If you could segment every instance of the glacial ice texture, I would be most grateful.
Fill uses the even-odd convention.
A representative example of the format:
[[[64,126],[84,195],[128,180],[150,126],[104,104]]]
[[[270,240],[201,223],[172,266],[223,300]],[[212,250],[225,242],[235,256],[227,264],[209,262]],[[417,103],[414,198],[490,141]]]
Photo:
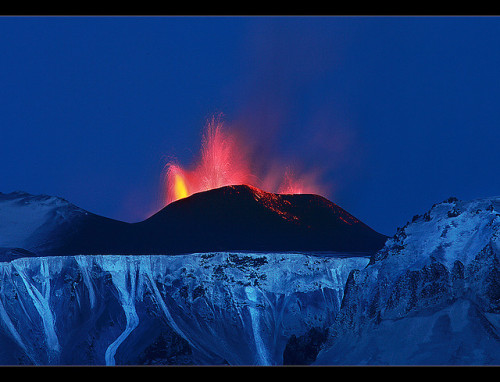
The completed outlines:
[[[361,257],[339,258],[310,256],[299,254],[204,253],[178,256],[112,256],[108,255],[22,258],[0,264],[0,364],[69,365],[184,364],[272,365],[283,363],[283,353],[290,339],[305,336],[312,330],[326,330],[340,309],[346,281],[351,270],[365,268],[369,259]]]

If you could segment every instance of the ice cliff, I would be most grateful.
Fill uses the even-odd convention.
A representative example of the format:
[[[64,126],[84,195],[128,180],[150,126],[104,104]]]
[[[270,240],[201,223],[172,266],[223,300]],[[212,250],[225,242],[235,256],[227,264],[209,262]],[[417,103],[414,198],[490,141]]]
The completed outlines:
[[[205,253],[175,256],[114,256],[110,255],[20,258],[0,264],[0,364],[72,365],[169,364],[198,364],[267,365],[282,364],[290,347],[296,346],[297,339],[312,338],[308,343],[309,348],[316,332],[325,338],[328,327],[339,310],[346,281],[351,270],[364,268],[368,262],[367,257],[331,258],[292,254]],[[318,352],[320,343],[312,346],[312,353]],[[316,354],[304,354],[312,360]]]

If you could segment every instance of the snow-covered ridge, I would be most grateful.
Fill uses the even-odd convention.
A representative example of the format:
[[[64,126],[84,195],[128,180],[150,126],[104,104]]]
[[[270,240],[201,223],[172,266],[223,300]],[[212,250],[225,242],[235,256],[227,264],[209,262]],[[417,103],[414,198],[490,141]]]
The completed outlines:
[[[434,206],[422,215],[417,215],[403,227],[398,230],[395,236],[389,239],[384,248],[376,255],[375,260],[390,258],[395,255],[402,255],[396,257],[391,265],[406,269],[412,267],[418,268],[432,260],[438,261],[450,268],[457,259],[466,265],[475,258],[473,257],[490,242],[498,249],[498,239],[500,232],[500,197],[482,198],[469,201],[462,201],[452,197]]]
[[[298,254],[203,253],[177,256],[114,256],[106,255],[20,258],[0,265],[0,364],[106,364],[177,363],[282,364],[284,351],[291,336],[302,336],[313,328],[326,329],[340,307],[345,283],[351,270],[365,268],[368,258],[323,258]]]
[[[0,247],[22,248],[30,250],[35,249],[42,243],[45,237],[51,237],[50,233],[62,225],[79,216],[86,216],[88,212],[70,203],[66,200],[59,197],[44,195],[32,195],[25,192],[18,191],[7,194],[0,193]]]
[[[366,268],[352,272],[348,279],[340,312],[330,330],[330,337],[317,359],[318,364],[395,364],[416,365],[428,364],[449,365],[460,364],[471,365],[500,364],[500,196],[466,201],[451,198],[435,205],[421,216],[417,215],[396,233],[374,257]]]

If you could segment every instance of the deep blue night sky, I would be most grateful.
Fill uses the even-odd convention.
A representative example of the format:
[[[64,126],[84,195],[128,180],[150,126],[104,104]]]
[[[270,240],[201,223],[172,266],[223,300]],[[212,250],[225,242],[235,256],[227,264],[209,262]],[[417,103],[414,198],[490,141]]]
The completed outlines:
[[[210,114],[222,112],[226,123],[240,125],[262,139],[275,156],[303,165],[325,169],[324,181],[333,186],[327,197],[378,231],[391,236],[414,215],[451,196],[466,199],[500,195],[500,178],[497,174],[500,157],[500,18],[494,17],[138,17],[0,17],[0,192],[22,191],[60,196],[91,212],[126,221],[140,221],[159,208],[161,172],[167,156],[174,156],[187,165],[199,151],[201,130]]]

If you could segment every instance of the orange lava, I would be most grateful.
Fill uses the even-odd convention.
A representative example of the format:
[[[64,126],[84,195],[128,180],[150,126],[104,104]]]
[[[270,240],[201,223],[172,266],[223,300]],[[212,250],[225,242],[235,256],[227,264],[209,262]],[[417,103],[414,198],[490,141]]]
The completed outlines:
[[[319,194],[325,191],[325,187],[321,186],[317,181],[315,174],[302,174],[298,176],[288,167],[281,171],[276,171],[276,166],[268,166],[274,170],[263,174],[257,174],[252,165],[252,156],[248,147],[235,132],[231,133],[224,129],[224,125],[219,118],[213,117],[207,124],[204,131],[199,161],[188,169],[175,162],[170,162],[165,165],[164,198],[165,205],[195,193],[225,186],[243,184],[256,187],[265,191],[282,194],[312,193]]]

